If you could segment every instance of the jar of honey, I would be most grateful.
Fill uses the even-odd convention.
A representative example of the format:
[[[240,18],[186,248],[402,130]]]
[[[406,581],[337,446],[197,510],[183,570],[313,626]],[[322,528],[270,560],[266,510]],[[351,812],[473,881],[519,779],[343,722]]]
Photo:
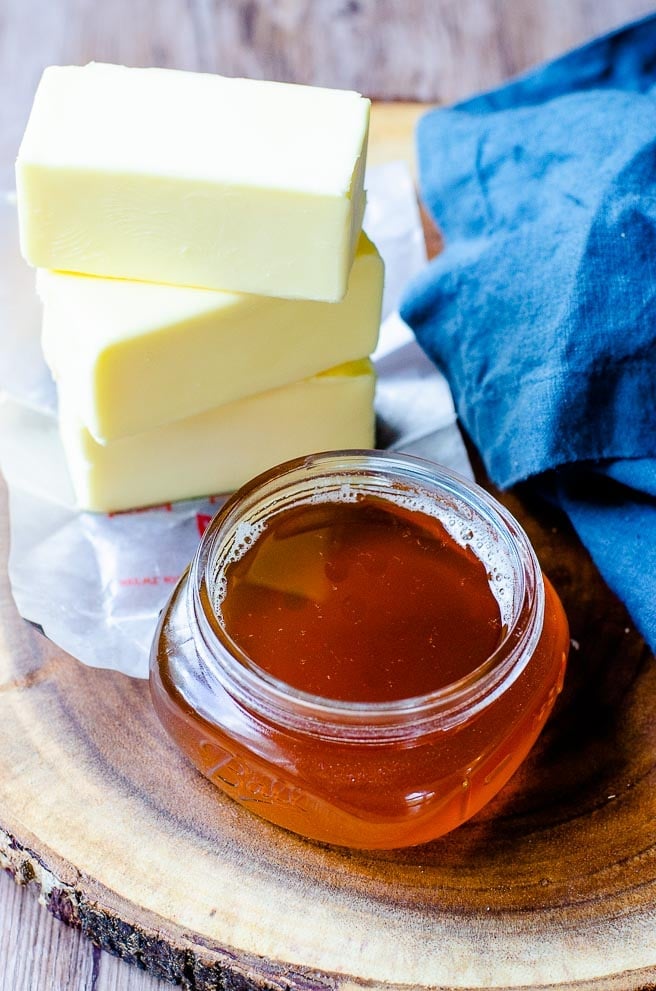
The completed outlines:
[[[152,651],[151,688],[154,705],[166,729],[203,774],[249,811],[311,839],[365,849],[402,847],[426,842],[460,825],[496,794],[517,768],[541,731],[562,685],[569,639],[566,619],[556,594],[543,576],[527,537],[508,511],[481,488],[432,463],[393,453],[349,450],[293,460],[256,478],[229,499],[205,532],[195,557],[162,612]]]

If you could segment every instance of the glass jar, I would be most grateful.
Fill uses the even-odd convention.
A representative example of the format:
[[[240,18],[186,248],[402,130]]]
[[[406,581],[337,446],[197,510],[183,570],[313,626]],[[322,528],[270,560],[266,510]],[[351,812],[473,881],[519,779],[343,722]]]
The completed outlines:
[[[351,451],[309,456],[286,463],[254,479],[229,499],[206,530],[194,559],[163,610],[152,649],[150,683],[155,709],[168,732],[203,774],[244,807],[270,821],[312,839],[357,848],[394,848],[424,843],[458,826],[488,802],[510,778],[537,738],[562,686],[569,640],[567,622],[559,600],[541,572],[528,538],[509,512],[481,488],[430,462],[388,452]],[[278,512],[305,502],[350,500],[369,494],[403,504],[419,497],[457,541],[473,551],[485,565],[502,613],[503,635],[492,655],[464,678],[423,696],[390,702],[343,702],[305,694],[265,673],[231,640],[222,624],[216,595],[224,577],[222,569],[238,541],[248,543]]]

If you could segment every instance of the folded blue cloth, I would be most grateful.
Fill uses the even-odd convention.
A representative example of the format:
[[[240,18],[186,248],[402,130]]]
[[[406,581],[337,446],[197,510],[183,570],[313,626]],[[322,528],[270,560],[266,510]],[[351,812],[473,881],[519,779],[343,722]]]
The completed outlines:
[[[420,193],[444,235],[446,248],[408,288],[401,311],[426,352],[447,374],[461,420],[481,452],[491,478],[502,488],[530,478],[555,494],[610,586],[625,602],[643,636],[656,650],[656,15],[593,42],[493,92],[423,116],[418,128]]]

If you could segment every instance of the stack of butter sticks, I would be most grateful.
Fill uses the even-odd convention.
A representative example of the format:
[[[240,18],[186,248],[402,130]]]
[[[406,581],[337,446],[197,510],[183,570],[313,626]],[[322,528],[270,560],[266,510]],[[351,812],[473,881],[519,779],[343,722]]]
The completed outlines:
[[[37,270],[37,290],[43,302],[43,351],[58,388],[60,432],[79,507],[90,510],[114,511],[232,490],[275,463],[313,451],[372,446],[374,374],[369,358],[379,331],[383,276],[381,257],[362,231],[369,102],[357,93],[169,70],[93,64],[82,67],[49,67],[42,77],[16,163],[21,251]]]

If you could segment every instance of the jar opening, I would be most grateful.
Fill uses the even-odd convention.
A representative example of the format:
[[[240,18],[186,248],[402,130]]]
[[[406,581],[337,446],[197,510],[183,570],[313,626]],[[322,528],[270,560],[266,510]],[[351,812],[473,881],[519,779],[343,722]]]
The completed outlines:
[[[324,732],[348,725],[354,733],[409,733],[409,725],[436,719],[441,729],[463,720],[489,703],[520,675],[541,633],[543,616],[543,588],[538,563],[524,532],[506,510],[479,487],[430,462],[389,452],[351,451],[315,455],[289,462],[254,479],[228,501],[207,530],[191,570],[195,609],[206,646],[207,664],[224,686],[238,694],[245,705],[256,704],[259,711],[275,711],[275,718],[294,726],[300,719],[313,721]],[[226,593],[226,567],[242,558],[275,517],[289,507],[356,502],[371,494],[395,506],[437,519],[456,544],[472,551],[486,569],[490,589],[500,611],[502,634],[495,649],[482,663],[464,676],[425,694],[382,702],[352,702],[304,692],[261,669],[231,637],[223,621],[222,602]]]

